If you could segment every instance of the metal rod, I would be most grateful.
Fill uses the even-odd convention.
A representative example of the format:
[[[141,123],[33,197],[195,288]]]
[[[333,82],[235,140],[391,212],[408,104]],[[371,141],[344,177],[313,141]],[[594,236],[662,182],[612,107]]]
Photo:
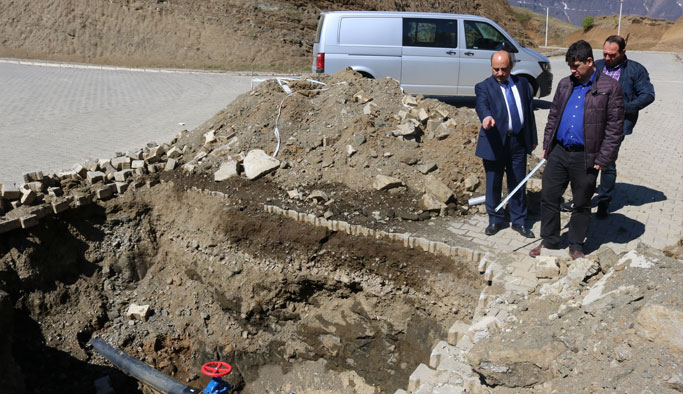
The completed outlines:
[[[528,180],[546,161],[545,157],[544,159],[542,159],[530,173],[515,187],[511,193],[509,193],[507,197],[495,208],[495,212],[498,212],[516,192],[525,184]]]
[[[620,35],[621,22],[622,14],[623,0],[620,0],[620,9],[619,14],[618,31],[618,35]]]
[[[548,43],[548,31],[549,13],[549,7],[547,7],[546,11],[546,17],[545,36],[545,47],[547,47]]]

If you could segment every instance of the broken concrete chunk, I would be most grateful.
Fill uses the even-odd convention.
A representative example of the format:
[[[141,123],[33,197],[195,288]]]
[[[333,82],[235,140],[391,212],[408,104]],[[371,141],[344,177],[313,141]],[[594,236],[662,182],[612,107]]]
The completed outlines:
[[[636,321],[637,321],[636,330],[639,335],[648,340],[664,346],[668,346],[671,350],[680,354],[683,352],[683,312],[677,310],[670,307],[659,305],[647,305],[639,311]]]
[[[220,165],[219,169],[214,173],[214,180],[217,182],[224,181],[232,177],[238,176],[238,162],[234,160],[228,160]],[[185,169],[185,166],[182,168]]]
[[[22,206],[23,205],[29,205],[36,201],[37,197],[37,194],[33,191],[24,189],[22,193],[22,196],[20,200]]]
[[[366,141],[366,137],[362,134],[355,134],[353,137],[353,142],[356,147],[357,147],[365,143]]]
[[[551,279],[557,277],[559,274],[559,266],[557,261],[557,257],[551,256],[537,256],[535,259],[535,270],[537,278],[549,278]]]
[[[216,139],[215,130],[210,130],[210,131],[204,134],[205,141],[205,145],[207,145],[215,141],[216,141]]]
[[[63,195],[63,192],[61,188],[59,187],[48,187],[47,191],[49,196],[52,197],[59,197]]]
[[[52,201],[51,206],[52,204],[52,209],[54,214],[58,214],[69,209],[70,205],[70,200],[65,198],[63,199],[57,199]]]
[[[116,182],[115,185],[117,194],[122,194],[126,192],[129,186],[130,185],[126,182]]]
[[[175,146],[173,146],[167,153],[168,158],[172,159],[176,159],[182,155],[182,152]]]
[[[392,131],[393,136],[402,136],[404,137],[414,135],[416,132],[416,125],[410,122],[406,122],[408,123],[403,123],[399,125],[398,125],[396,130]]]
[[[358,151],[351,145],[346,145],[346,153],[348,157],[350,157]]]
[[[245,158],[243,164],[247,178],[253,180],[278,168],[280,164],[280,161],[270,156],[260,149],[249,151]]]
[[[34,182],[39,181],[37,182],[42,182],[44,178],[42,171],[38,171],[36,172],[30,172],[23,175],[24,182],[27,183]]]
[[[113,179],[117,182],[126,182],[133,174],[133,170],[129,169],[120,171],[114,173],[114,177]]]
[[[491,334],[498,331],[501,327],[501,322],[495,317],[491,316],[487,316],[472,325],[468,330],[468,334],[472,342],[476,343],[483,339],[487,337]]]
[[[377,190],[381,191],[382,190],[388,190],[393,188],[398,187],[403,185],[403,183],[400,179],[388,176],[382,175],[377,175],[375,180],[372,186]]]
[[[129,157],[122,156],[111,159],[111,165],[117,170],[123,170],[125,165],[129,167],[131,160]]]
[[[25,229],[32,227],[38,224],[39,220],[38,216],[34,215],[27,215],[20,218],[21,227]]]
[[[0,234],[2,234],[21,227],[21,223],[19,219],[11,219],[9,220],[0,220]]]
[[[424,108],[420,108],[417,112],[417,119],[422,123],[424,123],[429,117],[428,113],[427,112]]]
[[[151,311],[149,305],[143,305],[131,304],[128,309],[125,315],[129,320],[135,320],[146,321]]]
[[[439,201],[443,203],[447,203],[453,196],[452,190],[438,179],[432,175],[428,175],[425,179],[425,192],[431,194],[436,197]]]

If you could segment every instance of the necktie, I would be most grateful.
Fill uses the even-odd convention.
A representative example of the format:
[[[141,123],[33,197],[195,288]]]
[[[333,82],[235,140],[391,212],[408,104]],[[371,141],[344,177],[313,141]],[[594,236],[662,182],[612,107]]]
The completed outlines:
[[[511,118],[512,130],[514,134],[518,134],[521,131],[522,127],[517,106],[514,95],[510,86],[509,81],[505,81],[504,85],[506,97],[508,105]]]

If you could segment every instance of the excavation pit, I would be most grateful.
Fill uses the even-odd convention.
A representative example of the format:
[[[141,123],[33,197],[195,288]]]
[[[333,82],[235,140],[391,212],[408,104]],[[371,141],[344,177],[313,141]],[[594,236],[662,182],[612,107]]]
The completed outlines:
[[[117,198],[44,219],[39,227],[5,234],[0,242],[0,283],[5,294],[0,293],[0,310],[10,339],[0,353],[4,365],[16,366],[7,386],[22,392],[94,392],[94,382],[106,376],[116,392],[142,392],[136,381],[116,369],[92,349],[87,340],[96,336],[187,385],[202,389],[208,381],[200,372],[201,364],[214,360],[227,361],[235,367],[228,379],[238,393],[293,392],[391,393],[407,386],[408,378],[419,363],[427,363],[432,349],[455,320],[470,321],[484,282],[472,263],[406,248],[403,244],[347,234],[296,221],[263,211],[263,196],[272,195],[277,187],[265,179],[252,182],[248,188],[239,180],[221,186],[221,194],[197,191],[209,182],[171,174],[154,187],[133,188]],[[132,319],[126,314],[131,305],[149,305],[150,314]],[[50,387],[35,387],[32,372],[37,370]]]

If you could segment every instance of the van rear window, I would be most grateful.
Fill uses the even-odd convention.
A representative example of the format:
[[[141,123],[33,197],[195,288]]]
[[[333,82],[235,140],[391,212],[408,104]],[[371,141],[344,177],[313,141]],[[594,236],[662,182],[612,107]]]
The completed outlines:
[[[403,24],[403,46],[430,47],[453,48],[457,48],[457,20],[439,19],[411,18],[405,18]]]
[[[401,18],[391,17],[380,18],[370,17],[345,17],[341,19],[339,42],[342,45],[361,45],[384,46],[401,46]]]

